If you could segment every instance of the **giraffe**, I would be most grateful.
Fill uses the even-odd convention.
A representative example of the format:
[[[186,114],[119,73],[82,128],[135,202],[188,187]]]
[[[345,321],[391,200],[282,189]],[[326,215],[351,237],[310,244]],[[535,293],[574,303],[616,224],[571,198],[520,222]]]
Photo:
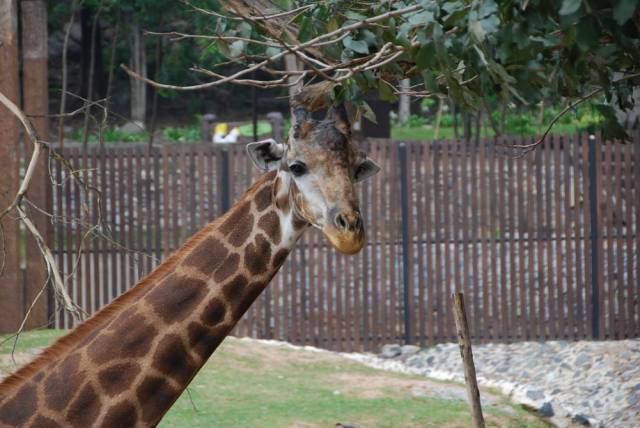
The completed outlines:
[[[65,427],[155,426],[244,313],[272,279],[303,232],[310,227],[318,227],[338,251],[353,255],[363,247],[364,229],[353,184],[378,172],[379,168],[351,139],[349,122],[344,106],[331,107],[323,120],[312,120],[309,107],[299,100],[292,112],[293,124],[286,143],[269,140],[248,144],[248,156],[264,173],[226,214],[207,225],[193,236],[174,254],[132,288],[45,350],[34,360],[0,384],[0,426]]]

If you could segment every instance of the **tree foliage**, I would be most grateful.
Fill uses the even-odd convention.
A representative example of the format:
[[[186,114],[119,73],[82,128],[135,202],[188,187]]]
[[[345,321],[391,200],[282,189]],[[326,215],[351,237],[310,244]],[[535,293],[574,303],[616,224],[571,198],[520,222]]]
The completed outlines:
[[[591,97],[598,99],[597,109],[604,118],[603,128],[608,137],[623,137],[625,128],[617,121],[614,106],[624,111],[634,106],[633,88],[640,82],[640,9],[637,0],[459,0],[455,1],[425,0],[416,1],[300,0],[274,2],[262,1],[261,7],[251,6],[253,2],[231,0],[223,3],[227,16],[211,15],[208,34],[239,39],[231,42],[222,38],[217,41],[219,51],[229,58],[249,66],[265,59],[270,66],[288,52],[300,56],[308,72],[304,78],[330,79],[338,83],[332,96],[362,104],[366,94],[376,90],[382,99],[394,101],[401,92],[397,82],[408,77],[412,79],[411,95],[421,97],[436,96],[451,97],[457,105],[469,110],[488,109],[491,102],[531,105],[538,103],[545,97],[563,98],[571,106]]]

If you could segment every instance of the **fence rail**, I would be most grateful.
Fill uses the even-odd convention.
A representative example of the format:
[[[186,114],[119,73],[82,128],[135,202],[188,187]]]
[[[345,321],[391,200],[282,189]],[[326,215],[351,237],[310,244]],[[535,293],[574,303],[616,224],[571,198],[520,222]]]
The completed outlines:
[[[362,143],[383,172],[358,187],[367,229],[367,244],[361,253],[351,257],[337,254],[316,230],[306,233],[275,279],[238,325],[233,334],[277,339],[341,350],[374,349],[387,342],[408,342],[422,345],[455,339],[451,296],[454,291],[464,291],[473,339],[498,341],[634,337],[640,335],[640,165],[640,136],[635,134],[633,144],[603,143],[580,136],[551,137],[533,152],[517,157],[511,145],[528,143],[522,139],[465,143],[457,141],[411,142],[372,140]],[[59,169],[53,169],[59,184],[53,187],[51,208],[57,220],[53,229],[55,254],[66,275],[70,294],[91,314],[131,286],[205,223],[221,214],[241,195],[256,175],[241,145],[192,145],[153,147],[122,145],[91,149],[84,155],[79,148],[65,147],[63,154],[83,175],[88,185],[100,190],[101,198],[89,197]],[[86,239],[80,257],[76,257],[86,226],[99,222],[101,214],[109,239]],[[74,323],[63,313],[55,310],[55,327],[69,327]]]

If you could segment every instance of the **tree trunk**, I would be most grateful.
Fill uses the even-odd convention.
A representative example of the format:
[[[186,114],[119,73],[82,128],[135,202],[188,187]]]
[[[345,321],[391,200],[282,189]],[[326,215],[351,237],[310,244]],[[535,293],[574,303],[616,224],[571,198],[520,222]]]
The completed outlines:
[[[27,115],[41,116],[30,118],[40,138],[48,141],[48,119],[42,116],[48,115],[48,71],[47,62],[48,58],[47,41],[47,8],[45,0],[23,0],[21,6],[22,31],[23,81],[24,111]],[[49,314],[48,293],[40,293],[47,281],[46,271],[39,248],[34,238],[28,233],[26,240],[26,265],[24,289],[25,316],[31,304],[32,306],[25,328],[38,328],[48,325]],[[47,187],[49,183],[46,173],[46,156],[42,156],[39,162],[40,167],[34,171],[30,187],[27,195],[30,201],[41,208],[46,209],[47,203]],[[30,210],[30,214],[36,226],[47,240],[48,217],[35,210]],[[30,140],[24,139],[26,160],[30,159],[34,148]]]
[[[463,127],[464,137],[465,141],[469,142],[471,140],[473,132],[472,133],[471,114],[466,112],[462,114],[463,120]]]
[[[99,19],[96,24],[96,29],[93,53],[94,57],[94,93],[96,94],[95,99],[103,99],[106,95],[107,78],[105,72],[103,53],[103,45],[102,47],[103,40],[101,27]]]
[[[88,92],[88,85],[89,73],[91,58],[91,10],[89,6],[83,5],[80,11],[81,43],[81,55],[80,96],[86,99]]]
[[[154,136],[156,129],[157,113],[158,103],[158,88],[154,88],[153,91],[152,107],[151,120],[149,134],[149,138],[148,145],[150,149],[153,145],[154,140]],[[163,38],[158,37],[156,41],[155,63],[154,78],[157,82],[159,78],[162,62],[163,47],[162,42]]]
[[[442,98],[438,98],[438,106],[435,125],[434,135],[434,139],[437,140],[439,136],[441,119],[443,107],[443,102]]]
[[[285,67],[286,71],[290,72],[295,71],[301,71],[303,68],[303,66],[294,54],[288,54],[284,56],[285,63]],[[290,101],[302,88],[304,82],[301,80],[294,85],[297,80],[299,76],[293,75],[288,78],[288,83],[293,86],[289,86],[289,95]]]
[[[4,245],[3,252],[3,271],[0,278],[0,333],[16,332],[22,319],[23,305],[21,275],[19,275],[19,230],[18,223],[11,213],[0,222],[3,230],[3,238],[0,242],[0,246]],[[0,91],[14,103],[19,104],[18,35],[17,6],[16,0],[5,0],[0,2]],[[0,207],[4,208],[11,204],[16,194],[19,184],[19,134],[18,121],[8,109],[0,105],[0,169],[2,173],[0,180]]]
[[[401,125],[405,125],[408,123],[410,116],[410,96],[405,93],[409,90],[410,84],[410,79],[403,79],[400,83],[400,90],[404,93],[400,95],[399,99],[398,116],[398,120]]]
[[[457,139],[459,135],[458,128],[458,124],[457,109],[451,98],[449,98],[450,108],[451,113],[452,117],[452,123],[454,138]]]
[[[147,77],[147,69],[145,45],[141,28],[137,22],[134,20],[131,26],[132,39],[130,67],[134,72],[144,77]],[[144,129],[146,113],[146,83],[136,78],[130,77],[131,93],[131,120]]]
[[[91,107],[91,103],[93,99],[95,75],[95,63],[96,56],[95,51],[97,30],[99,26],[99,18],[105,0],[101,0],[91,25],[90,52],[90,59],[87,83],[87,93],[85,101],[83,136],[83,151],[86,161],[87,147],[90,128],[89,123]]]

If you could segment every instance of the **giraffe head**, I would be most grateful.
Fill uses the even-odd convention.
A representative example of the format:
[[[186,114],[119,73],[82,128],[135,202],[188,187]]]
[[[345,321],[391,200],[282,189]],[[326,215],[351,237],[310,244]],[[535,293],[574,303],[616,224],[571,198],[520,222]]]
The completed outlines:
[[[330,108],[325,120],[313,120],[307,108],[298,106],[293,111],[293,122],[287,143],[280,143],[270,140],[249,144],[247,150],[254,163],[263,170],[278,170],[278,188],[275,192],[281,193],[285,192],[294,212],[307,223],[321,230],[338,251],[348,254],[358,253],[364,243],[364,229],[354,184],[376,174],[381,169],[360,150],[351,139],[350,125],[344,105]]]

